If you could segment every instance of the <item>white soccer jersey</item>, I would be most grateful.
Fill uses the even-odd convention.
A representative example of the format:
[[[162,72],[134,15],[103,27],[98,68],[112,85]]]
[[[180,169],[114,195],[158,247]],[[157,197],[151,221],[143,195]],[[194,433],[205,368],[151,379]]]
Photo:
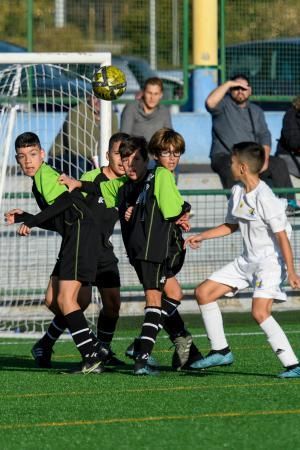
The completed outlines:
[[[249,193],[246,193],[244,187],[241,183],[236,184],[232,189],[232,193],[229,201],[227,214],[225,223],[238,224],[243,238],[243,256],[246,261],[257,263],[272,255],[277,256],[281,255],[280,249],[274,233],[286,230],[288,237],[291,235],[291,227],[285,214],[286,200],[277,198],[265,182],[260,181],[257,187]]]

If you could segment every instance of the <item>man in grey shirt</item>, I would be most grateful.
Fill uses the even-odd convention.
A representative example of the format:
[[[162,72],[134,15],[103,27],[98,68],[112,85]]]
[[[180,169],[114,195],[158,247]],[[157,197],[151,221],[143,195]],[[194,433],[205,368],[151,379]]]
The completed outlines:
[[[146,79],[143,89],[141,98],[132,103],[128,104],[124,109],[121,116],[121,132],[127,133],[133,136],[143,136],[149,142],[153,134],[160,129],[165,127],[172,128],[171,119],[169,111],[165,106],[160,104],[160,101],[163,95],[163,84],[161,79],[157,77]]]
[[[285,162],[280,158],[270,155],[271,149],[271,135],[266,123],[263,110],[258,106],[250,102],[249,98],[252,93],[251,87],[249,81],[245,75],[236,75],[210,93],[206,100],[206,107],[212,116],[212,143],[210,155],[212,169],[219,174],[223,187],[229,189],[235,184],[230,171],[231,160],[231,150],[234,144],[245,141],[257,142],[263,146],[265,150],[265,162],[261,172],[260,178],[272,187],[277,188],[291,188],[293,187],[287,167]],[[297,208],[294,195],[288,195],[289,199],[290,209]]]

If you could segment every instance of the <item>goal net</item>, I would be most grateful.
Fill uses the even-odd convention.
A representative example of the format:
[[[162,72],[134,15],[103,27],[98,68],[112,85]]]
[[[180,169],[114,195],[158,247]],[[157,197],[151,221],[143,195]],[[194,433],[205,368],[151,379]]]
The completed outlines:
[[[99,100],[92,97],[91,80],[92,73],[102,65],[110,65],[112,56],[108,53],[77,54],[73,53],[13,53],[0,55],[0,218],[0,331],[4,332],[43,331],[53,316],[44,305],[44,293],[60,247],[60,238],[56,233],[34,228],[29,238],[20,237],[16,234],[17,224],[9,227],[4,223],[4,212],[16,207],[35,214],[39,211],[31,192],[32,181],[21,174],[15,159],[14,141],[19,134],[26,131],[35,132],[40,138],[42,146],[46,151],[48,163],[78,178],[82,172],[92,168],[91,159],[97,157],[100,164],[105,164],[105,157],[111,132],[111,102],[101,102],[99,112]],[[92,320],[96,311],[98,299],[95,294],[93,304],[88,313]]]

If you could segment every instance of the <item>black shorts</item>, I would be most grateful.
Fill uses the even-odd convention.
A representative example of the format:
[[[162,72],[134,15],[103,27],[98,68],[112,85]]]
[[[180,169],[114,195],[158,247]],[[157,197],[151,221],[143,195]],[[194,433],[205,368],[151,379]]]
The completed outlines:
[[[93,220],[84,218],[75,220],[74,222],[66,225],[65,233],[63,237],[57,261],[53,270],[52,276],[56,276],[61,280],[76,280],[85,283],[93,283],[96,277],[97,261],[97,254],[95,251],[95,237],[97,234],[97,229],[96,224]]]
[[[181,270],[184,263],[186,252],[185,250],[181,250],[183,251],[178,251],[173,254],[169,254],[166,264],[166,276],[167,278],[171,278],[177,275],[180,271]]]
[[[116,257],[111,261],[109,262],[98,262],[97,266],[97,270],[95,282],[93,282],[93,285],[98,287],[99,289],[104,288],[120,288],[120,276],[118,266],[118,261]]]
[[[133,264],[138,277],[140,282],[143,286],[144,290],[156,289],[162,292],[166,281],[166,267],[165,263],[155,263],[142,260],[136,260],[134,264]]]

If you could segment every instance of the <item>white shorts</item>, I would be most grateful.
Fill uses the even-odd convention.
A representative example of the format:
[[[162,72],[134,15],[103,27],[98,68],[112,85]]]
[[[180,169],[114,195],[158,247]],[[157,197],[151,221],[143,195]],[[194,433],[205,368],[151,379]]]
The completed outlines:
[[[226,294],[226,296],[233,296],[239,291],[249,287],[253,287],[253,298],[259,298],[274,299],[275,302],[283,302],[287,300],[287,296],[282,286],[286,278],[286,271],[284,262],[279,260],[276,256],[268,257],[259,263],[249,263],[241,255],[240,257],[236,259],[219,270],[215,271],[208,279],[229,286],[233,288],[233,292]]]

